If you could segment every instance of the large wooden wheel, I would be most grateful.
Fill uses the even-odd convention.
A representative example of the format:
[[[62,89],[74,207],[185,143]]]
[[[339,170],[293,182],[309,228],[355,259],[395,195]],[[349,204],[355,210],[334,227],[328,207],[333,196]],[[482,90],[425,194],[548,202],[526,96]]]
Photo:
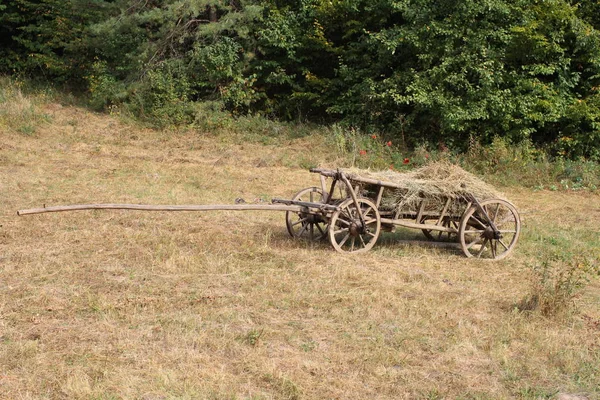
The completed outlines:
[[[378,239],[381,229],[381,217],[374,203],[366,199],[358,199],[362,220],[359,214],[359,209],[351,198],[340,204],[340,209],[333,214],[330,221],[329,230],[329,238],[332,245],[336,251],[354,253],[365,252],[371,249]]]
[[[306,239],[313,241],[318,241],[324,239],[327,235],[327,222],[322,216],[312,214],[305,212],[298,212],[286,211],[286,224],[288,232],[293,238]],[[292,199],[294,201],[300,201],[318,203],[324,203],[324,194],[321,188],[315,187],[309,187],[298,192]]]
[[[475,205],[471,206],[462,217],[459,230],[460,245],[465,255],[469,257],[498,260],[504,258],[514,249],[520,233],[520,220],[519,215],[515,207],[507,201],[498,199],[490,199],[480,203],[481,209]]]

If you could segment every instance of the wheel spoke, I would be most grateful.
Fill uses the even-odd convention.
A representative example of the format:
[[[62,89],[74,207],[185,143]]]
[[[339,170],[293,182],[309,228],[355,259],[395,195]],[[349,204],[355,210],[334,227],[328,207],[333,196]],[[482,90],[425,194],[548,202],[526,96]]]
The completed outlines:
[[[298,237],[302,236],[302,235],[306,230],[308,225],[306,224],[304,224],[300,230],[297,235]]]
[[[337,222],[340,223],[341,223],[347,226],[350,226],[351,224],[350,222],[343,219],[337,219]]]
[[[483,253],[484,252],[486,248],[486,244],[488,241],[488,239],[485,239],[479,251],[476,256],[478,258],[480,258]]]
[[[497,202],[496,207],[494,214],[493,221],[492,221],[494,225],[496,222],[496,220],[500,206],[500,203],[498,203]]]
[[[303,222],[307,221],[308,218],[301,218],[301,219],[293,223],[292,222],[292,226],[295,226],[300,223],[305,223]]]
[[[354,251],[355,241],[355,237],[353,236],[351,240],[351,250],[349,251],[353,252]]]
[[[351,213],[346,212],[346,210],[345,209],[342,213],[343,215],[344,216],[340,215],[340,218],[345,218],[345,219],[350,221],[354,220],[354,218],[351,214]]]
[[[496,242],[494,240],[490,240],[490,246],[493,260],[494,259],[496,258]]]
[[[359,237],[361,244],[362,242],[363,247],[367,247],[367,246],[362,236],[362,235],[357,236]]]
[[[348,239],[350,237],[350,233],[348,233],[339,244],[340,247],[342,247]]]
[[[309,231],[310,235],[310,239],[313,240],[314,238],[314,223],[309,223],[310,226]]]
[[[334,230],[334,235],[337,235],[343,232],[348,232],[349,230],[349,228],[342,228],[342,229],[335,231]]]
[[[474,241],[469,243],[466,248],[469,249],[473,247],[475,245],[479,243],[481,243],[481,238],[479,238],[475,240]]]
[[[511,213],[509,213],[507,217],[503,218],[499,223],[495,225],[498,227],[501,226],[505,223],[511,221],[515,222],[515,218],[513,214]]]
[[[504,242],[500,239],[498,239],[498,243],[499,241],[501,245],[507,250],[509,250],[509,249]]]
[[[320,223],[316,223],[316,226],[318,230],[319,230],[322,235],[325,235],[325,233],[322,228],[321,229]]]
[[[480,226],[485,228],[487,225],[480,220],[479,218],[474,215],[472,215],[471,218],[477,222]]]

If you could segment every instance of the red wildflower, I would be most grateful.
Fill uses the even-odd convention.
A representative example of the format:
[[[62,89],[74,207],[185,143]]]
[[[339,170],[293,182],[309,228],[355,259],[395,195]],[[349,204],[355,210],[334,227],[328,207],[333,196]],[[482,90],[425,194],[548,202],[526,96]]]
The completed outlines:
[[[425,159],[429,159],[429,154],[427,154],[429,153],[425,154]]]
[[[409,158],[406,158],[403,160],[403,164],[409,164],[410,162]]]
[[[394,170],[395,168],[394,169],[394,164],[391,164],[389,167],[390,170]]]
[[[389,147],[393,146],[392,145],[392,142],[390,141],[389,141],[385,144]]]
[[[367,151],[365,150],[361,150],[360,149],[359,154],[362,156],[367,154]]]
[[[374,134],[372,135],[371,136],[372,139],[376,139],[378,137]]]

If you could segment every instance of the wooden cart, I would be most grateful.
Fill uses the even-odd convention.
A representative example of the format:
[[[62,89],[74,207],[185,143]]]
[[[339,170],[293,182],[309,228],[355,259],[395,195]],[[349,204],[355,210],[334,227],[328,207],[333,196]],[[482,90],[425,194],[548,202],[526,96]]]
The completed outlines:
[[[397,226],[421,230],[429,240],[454,240],[459,242],[462,250],[467,257],[473,257],[497,260],[506,257],[515,247],[520,231],[520,217],[514,205],[504,199],[487,199],[480,202],[473,196],[467,193],[458,198],[447,197],[442,200],[423,198],[414,209],[404,209],[401,202],[395,206],[385,205],[382,201],[386,191],[402,192],[405,188],[395,183],[362,177],[337,170],[323,169],[311,169],[311,172],[320,174],[321,186],[303,189],[290,200],[274,199],[274,203],[293,205],[306,201],[310,204],[336,205],[337,209],[329,210],[325,213],[316,213],[310,208],[299,212],[286,212],[286,223],[289,234],[296,238],[304,237],[310,240],[319,240],[327,238],[335,249],[340,252],[366,252],[374,246],[382,231],[392,231]],[[340,195],[335,198],[336,188],[342,188]]]
[[[17,211],[18,216],[51,212],[97,209],[120,209],[154,211],[201,211],[220,210],[243,211],[251,210],[264,211],[286,211],[286,227],[292,237],[313,240],[328,239],[337,252],[359,253],[369,251],[376,243],[382,231],[392,231],[397,226],[421,230],[429,240],[458,240],[465,256],[497,260],[506,257],[515,247],[520,231],[520,221],[518,212],[512,204],[503,199],[487,199],[480,202],[473,196],[466,193],[460,197],[448,197],[443,200],[423,198],[416,207],[403,208],[401,202],[392,206],[383,203],[385,192],[391,190],[401,193],[404,188],[396,183],[377,180],[346,173],[340,170],[322,169],[310,169],[320,176],[320,187],[312,187],[301,190],[291,199],[273,199],[271,204],[196,205],[169,206],[165,205],[107,204],[91,204],[37,208]]]

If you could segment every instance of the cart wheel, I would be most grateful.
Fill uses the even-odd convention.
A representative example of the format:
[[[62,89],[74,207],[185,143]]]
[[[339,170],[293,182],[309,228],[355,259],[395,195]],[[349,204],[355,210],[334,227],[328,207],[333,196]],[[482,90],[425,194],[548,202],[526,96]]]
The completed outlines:
[[[318,241],[324,239],[327,234],[327,223],[325,219],[319,215],[316,215],[303,212],[298,212],[286,211],[286,225],[289,233],[293,238],[306,239],[313,241]],[[324,198],[322,189],[315,187],[310,187],[300,191],[291,199],[295,201],[302,201],[320,203],[324,203]]]
[[[333,214],[330,221],[329,237],[332,245],[337,252],[348,252],[355,253],[368,251],[373,247],[379,236],[381,229],[381,220],[379,212],[374,203],[366,199],[358,199],[359,204],[363,215],[364,225],[362,224],[357,211],[356,205],[352,199],[348,199],[340,205],[340,209]]]
[[[470,207],[463,216],[460,223],[459,234],[461,248],[467,257],[472,257],[498,260],[507,256],[513,249],[518,239],[520,232],[520,220],[519,215],[515,207],[510,203],[504,200],[496,199],[490,199],[480,203],[487,216],[483,213],[475,206]],[[496,230],[492,229],[495,225]]]
[[[457,233],[451,232],[436,231],[429,229],[421,229],[426,238],[432,241],[457,241]],[[459,224],[453,219],[449,217],[444,217],[442,221],[441,226],[448,228],[455,228],[458,232]],[[423,217],[419,223],[427,223],[427,221],[436,221],[433,223],[437,223],[437,218],[433,220],[427,217]]]

